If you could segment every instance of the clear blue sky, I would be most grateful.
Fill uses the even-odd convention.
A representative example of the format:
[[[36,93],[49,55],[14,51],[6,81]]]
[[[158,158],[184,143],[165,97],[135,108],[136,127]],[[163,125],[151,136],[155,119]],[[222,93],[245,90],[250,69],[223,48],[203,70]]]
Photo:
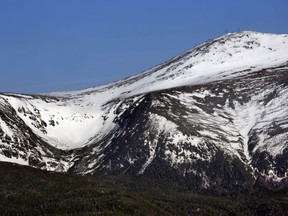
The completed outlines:
[[[282,0],[182,0],[28,0],[0,0],[0,92],[12,92],[29,93],[46,92],[79,89],[90,87],[118,80],[137,73],[156,65],[194,46],[211,38],[222,35],[227,31],[248,30],[276,33],[288,33],[288,0]]]

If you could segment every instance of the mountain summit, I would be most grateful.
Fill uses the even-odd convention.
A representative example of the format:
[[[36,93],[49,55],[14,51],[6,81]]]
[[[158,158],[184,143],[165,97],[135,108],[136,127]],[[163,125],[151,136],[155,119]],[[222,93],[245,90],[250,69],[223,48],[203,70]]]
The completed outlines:
[[[48,170],[86,174],[143,175],[155,178],[180,179],[198,188],[219,188],[227,190],[238,188],[250,189],[259,186],[274,190],[279,190],[287,187],[288,159],[288,35],[265,34],[248,32],[230,33],[223,36],[206,42],[166,62],[137,75],[108,85],[76,91],[34,95],[0,93],[0,160],[22,164]]]

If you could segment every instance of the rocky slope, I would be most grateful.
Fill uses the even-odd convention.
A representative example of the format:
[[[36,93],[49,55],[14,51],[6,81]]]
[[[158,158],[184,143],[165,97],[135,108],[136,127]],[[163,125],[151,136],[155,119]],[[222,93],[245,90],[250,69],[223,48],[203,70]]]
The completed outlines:
[[[140,74],[112,84],[78,91],[44,94],[40,95],[0,94],[0,160],[33,166],[43,169],[84,174],[120,174],[143,175],[155,178],[173,179],[185,182],[194,188],[222,188],[229,191],[240,188],[252,188],[259,186],[274,190],[278,190],[287,188],[288,156],[288,35],[263,34],[254,32],[242,32],[229,34],[206,42],[166,62]]]

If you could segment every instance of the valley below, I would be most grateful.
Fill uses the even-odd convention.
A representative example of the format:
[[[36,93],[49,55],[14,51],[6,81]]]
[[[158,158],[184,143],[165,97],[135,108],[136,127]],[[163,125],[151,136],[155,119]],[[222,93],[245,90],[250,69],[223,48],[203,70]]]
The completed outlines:
[[[257,190],[253,193],[250,192],[234,194],[217,194],[212,191],[198,191],[189,189],[180,183],[176,184],[172,181],[158,181],[154,179],[128,176],[124,177],[114,176],[79,176],[43,171],[28,167],[14,164],[0,162],[0,210],[2,215],[69,215],[162,215],[236,215],[287,215],[288,211],[287,202],[287,192],[272,193],[264,190]]]

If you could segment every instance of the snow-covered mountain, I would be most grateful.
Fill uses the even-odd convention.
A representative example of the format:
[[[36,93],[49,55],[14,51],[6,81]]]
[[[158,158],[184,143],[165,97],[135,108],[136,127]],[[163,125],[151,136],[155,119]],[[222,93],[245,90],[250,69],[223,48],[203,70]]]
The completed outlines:
[[[228,34],[206,42],[164,63],[137,75],[111,84],[79,91],[32,95],[0,93],[0,160],[13,162],[49,170],[71,172],[82,174],[121,174],[144,175],[156,178],[180,178],[197,187],[204,188],[222,187],[227,188],[250,188],[256,185],[277,189],[287,187],[288,162],[288,35],[265,34],[254,32],[241,32]]]

